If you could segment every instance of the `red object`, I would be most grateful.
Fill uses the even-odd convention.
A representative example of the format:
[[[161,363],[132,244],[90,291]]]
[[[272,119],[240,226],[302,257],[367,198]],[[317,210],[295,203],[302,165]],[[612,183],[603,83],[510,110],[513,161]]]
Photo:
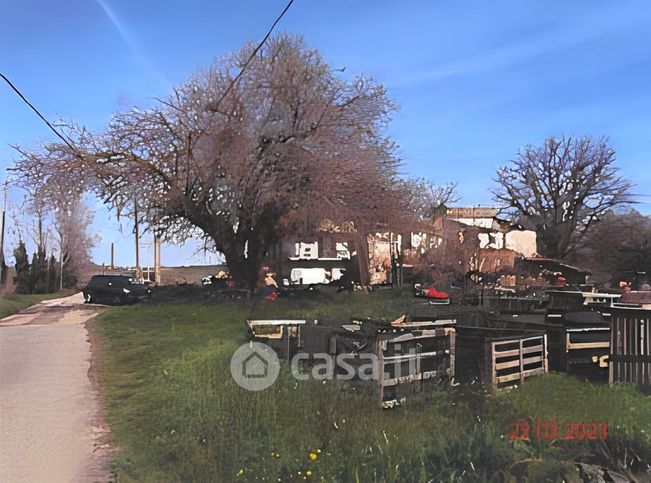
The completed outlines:
[[[449,294],[447,293],[438,291],[436,288],[428,288],[425,294],[426,299],[427,298],[444,299],[449,298]]]
[[[278,297],[277,293],[275,291],[264,297],[264,300],[271,301],[276,301],[276,300]]]

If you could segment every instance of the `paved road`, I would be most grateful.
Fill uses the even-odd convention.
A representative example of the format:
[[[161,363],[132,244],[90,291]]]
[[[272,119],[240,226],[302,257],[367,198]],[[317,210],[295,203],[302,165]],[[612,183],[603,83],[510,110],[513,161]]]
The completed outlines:
[[[13,316],[0,320],[0,482],[84,482],[107,481],[108,477],[104,469],[105,445],[102,440],[106,435],[100,416],[100,407],[97,389],[89,377],[91,362],[91,348],[85,322],[103,309],[84,305],[81,293],[71,297],[44,302]]]

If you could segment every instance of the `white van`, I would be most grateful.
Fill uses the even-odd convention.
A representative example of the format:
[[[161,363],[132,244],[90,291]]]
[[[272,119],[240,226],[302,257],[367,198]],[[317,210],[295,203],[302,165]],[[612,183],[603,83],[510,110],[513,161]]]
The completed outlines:
[[[330,282],[330,272],[323,268],[293,268],[290,273],[290,279],[292,284],[306,285],[321,284],[325,284]]]

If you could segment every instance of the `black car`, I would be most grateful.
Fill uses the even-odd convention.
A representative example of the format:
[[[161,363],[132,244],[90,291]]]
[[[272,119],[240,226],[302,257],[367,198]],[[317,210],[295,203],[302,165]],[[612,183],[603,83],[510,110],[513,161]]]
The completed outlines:
[[[117,305],[147,300],[151,297],[151,290],[145,285],[137,282],[135,278],[129,275],[94,275],[82,292],[87,303],[95,303]]]

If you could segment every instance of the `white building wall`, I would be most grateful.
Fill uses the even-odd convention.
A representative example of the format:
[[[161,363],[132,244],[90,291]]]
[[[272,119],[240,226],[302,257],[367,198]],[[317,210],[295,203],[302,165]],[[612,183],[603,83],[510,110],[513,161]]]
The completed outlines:
[[[537,240],[535,231],[528,230],[511,231],[506,233],[505,240],[505,248],[510,249],[526,257],[531,257],[537,254]]]
[[[493,222],[494,218],[450,218],[466,225],[481,227],[489,229],[493,227]]]
[[[505,237],[504,233],[500,232],[492,232],[490,233],[479,233],[478,236],[480,243],[480,248],[488,248],[501,249],[505,248]]]

